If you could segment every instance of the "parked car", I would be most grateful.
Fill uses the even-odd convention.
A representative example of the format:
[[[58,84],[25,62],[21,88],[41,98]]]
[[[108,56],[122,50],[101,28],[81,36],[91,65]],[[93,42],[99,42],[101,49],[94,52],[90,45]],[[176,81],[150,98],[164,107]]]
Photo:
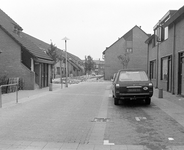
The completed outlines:
[[[144,100],[147,105],[150,105],[151,101],[151,98],[153,94],[153,85],[150,81],[145,71],[136,69],[124,69],[118,71],[114,80],[112,84],[112,91],[115,105],[118,105],[120,100]]]

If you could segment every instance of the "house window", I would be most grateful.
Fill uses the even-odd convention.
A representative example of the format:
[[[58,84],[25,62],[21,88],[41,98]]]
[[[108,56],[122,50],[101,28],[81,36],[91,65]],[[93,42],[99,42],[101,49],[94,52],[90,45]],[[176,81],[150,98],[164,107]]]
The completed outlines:
[[[156,60],[152,61],[150,61],[150,79],[156,79]]]
[[[155,44],[157,45],[158,42],[162,42],[164,39],[164,28],[162,26],[158,26],[155,30],[154,32],[155,36]]]
[[[169,26],[165,27],[164,32],[164,40],[168,39],[168,27]]]
[[[156,28],[154,32],[155,36],[155,43],[157,46],[157,42],[161,40],[160,33],[160,29],[158,27],[157,30]]]
[[[131,48],[127,48],[126,51],[126,53],[133,53],[133,49]]]
[[[167,82],[168,76],[168,57],[164,57],[166,58],[162,58],[161,61],[161,80],[166,80]]]

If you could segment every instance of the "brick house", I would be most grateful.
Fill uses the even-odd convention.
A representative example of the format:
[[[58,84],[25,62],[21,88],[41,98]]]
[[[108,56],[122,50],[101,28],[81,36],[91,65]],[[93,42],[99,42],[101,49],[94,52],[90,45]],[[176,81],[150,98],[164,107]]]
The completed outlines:
[[[32,90],[36,88],[34,87],[40,87],[40,88],[48,86],[50,82],[51,72],[51,67],[53,63],[53,60],[44,52],[31,41],[27,38],[26,38],[24,33],[22,32],[23,30],[21,26],[20,26],[6,14],[0,9],[0,47],[1,51],[0,58],[0,76],[15,77],[19,77],[23,79],[24,81],[24,89],[27,89]]]
[[[113,76],[113,74],[117,72],[119,69],[128,68],[139,68],[144,70],[147,71],[147,45],[145,42],[145,40],[151,35],[146,34],[140,27],[136,26],[135,26],[110,46],[106,48],[106,49],[103,53],[105,61],[104,77],[106,80],[110,80]]]
[[[184,97],[184,41],[183,43],[184,35],[184,6],[177,10],[171,10],[166,13],[159,21],[154,27],[154,33],[151,37],[146,40],[146,42],[148,45],[148,60],[149,76],[154,84],[155,88],[160,88],[172,93],[173,94],[183,95]]]
[[[74,55],[68,52],[67,53],[67,58],[68,66],[67,64],[68,70],[68,76],[72,75],[75,76],[80,76],[84,74],[83,64],[81,59]],[[24,33],[26,37],[36,44],[42,51],[46,52],[50,48],[50,44],[49,44],[34,37]],[[62,67],[62,76],[64,77],[66,76],[66,72],[65,57],[65,51],[62,50],[58,48],[58,52],[57,50],[58,55],[62,57],[63,59],[63,61],[61,65]],[[60,77],[60,62],[57,62],[54,66],[54,77]]]

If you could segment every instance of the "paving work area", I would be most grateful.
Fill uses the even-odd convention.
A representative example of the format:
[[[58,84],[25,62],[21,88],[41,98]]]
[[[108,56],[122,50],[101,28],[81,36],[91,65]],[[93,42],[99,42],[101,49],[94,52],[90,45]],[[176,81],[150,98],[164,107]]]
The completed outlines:
[[[78,84],[68,85],[70,87],[61,89],[61,84],[53,84],[53,91],[49,91],[49,88],[38,89],[31,91],[19,91],[19,103],[15,104],[15,93],[8,94],[2,96],[3,102],[3,106],[0,111],[1,123],[1,128],[7,129],[7,131],[0,131],[0,134],[5,136],[0,138],[0,149],[17,150],[89,150],[151,150],[144,145],[128,144],[122,145],[118,145],[104,138],[107,123],[111,121],[107,116],[109,104],[108,98],[111,94],[109,90],[110,82],[100,82],[93,79],[88,82],[82,82]],[[184,102],[182,98],[174,96],[169,93],[165,92],[163,99],[158,99],[158,91],[156,90],[153,98],[155,104],[159,105],[159,107],[183,126],[184,117],[181,115],[175,116],[179,113],[184,113],[182,109]],[[171,145],[166,148],[169,150],[183,150],[184,146]],[[32,132],[26,130],[28,129],[36,130],[34,131],[39,135],[33,135],[33,137],[25,134]],[[56,123],[47,126],[40,124],[45,120],[44,124],[48,124],[46,119],[51,120]],[[47,132],[45,128],[56,135],[50,135],[46,133],[40,133],[41,130]],[[138,123],[146,118],[136,117],[134,118]],[[21,116],[25,121],[22,126],[19,121]],[[77,87],[84,88],[88,85],[88,89],[83,89],[84,93]],[[73,136],[70,132],[65,132],[66,129],[71,129],[73,132]],[[26,120],[32,122],[32,126],[26,127],[30,122],[26,123]],[[61,140],[62,136],[69,137]],[[53,114],[48,114],[45,112],[53,112]],[[92,85],[96,89],[92,91]],[[41,121],[39,121],[39,117],[43,117]],[[173,104],[174,98],[177,103]],[[14,126],[16,130],[13,135]],[[30,114],[28,111],[34,111]],[[68,122],[72,124],[63,124]],[[83,136],[85,132],[86,136],[84,138]],[[8,126],[4,128],[4,124]],[[61,136],[58,132],[62,132]],[[52,98],[53,103],[50,103]],[[83,133],[78,132],[82,130]],[[56,131],[51,131],[54,130],[58,128]],[[64,97],[62,99],[58,97]],[[162,103],[158,102],[162,100]],[[55,106],[54,102],[57,102]],[[173,111],[169,111],[170,108]],[[81,114],[78,117],[77,114]],[[19,125],[21,129],[19,129]]]

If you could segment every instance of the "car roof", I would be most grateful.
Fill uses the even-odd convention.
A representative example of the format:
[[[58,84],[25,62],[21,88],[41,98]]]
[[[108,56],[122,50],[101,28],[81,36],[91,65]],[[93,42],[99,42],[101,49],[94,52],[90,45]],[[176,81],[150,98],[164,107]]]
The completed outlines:
[[[135,68],[137,69],[131,68],[133,69],[121,69],[117,72],[126,71],[144,71],[145,73],[145,70],[141,69],[139,69]]]

